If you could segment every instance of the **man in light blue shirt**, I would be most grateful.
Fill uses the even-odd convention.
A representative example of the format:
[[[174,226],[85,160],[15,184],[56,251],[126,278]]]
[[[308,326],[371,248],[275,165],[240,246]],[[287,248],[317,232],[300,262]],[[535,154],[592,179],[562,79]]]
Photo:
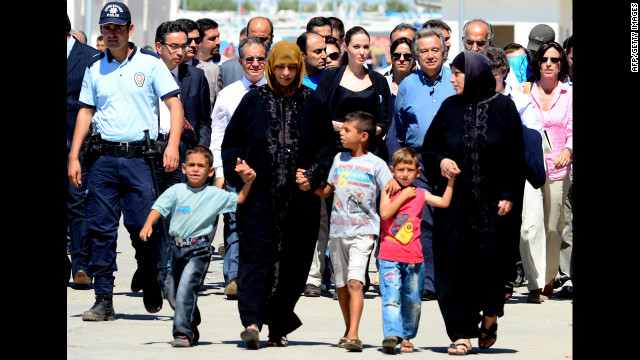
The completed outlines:
[[[86,69],[79,98],[80,106],[69,157],[68,176],[73,186],[80,187],[85,180],[87,184],[86,215],[88,223],[88,237],[91,242],[91,257],[88,268],[88,275],[94,278],[96,300],[92,308],[81,315],[84,321],[112,321],[115,317],[113,302],[114,273],[116,269],[116,243],[121,214],[135,250],[145,309],[152,314],[162,309],[162,294],[157,275],[161,237],[155,235],[147,242],[143,242],[138,235],[156,198],[151,170],[144,155],[149,149],[145,142],[145,129],[152,140],[158,136],[158,98],[162,99],[169,109],[171,122],[171,131],[161,164],[167,172],[177,169],[179,157],[178,147],[182,133],[184,113],[178,95],[180,91],[171,73],[157,54],[138,48],[128,40],[134,29],[129,10],[125,4],[118,2],[109,2],[102,8],[99,24],[107,49],[91,60]],[[82,178],[79,154],[93,119],[101,139],[91,139],[85,159],[92,159],[87,178]]]
[[[451,68],[443,66],[444,56],[446,49],[445,41],[441,31],[436,28],[428,27],[417,30],[413,38],[412,53],[418,60],[420,68],[406,77],[400,84],[394,106],[394,118],[397,134],[397,140],[401,147],[411,147],[415,149],[421,154],[421,150],[425,135],[434,117],[444,100],[456,92],[450,82],[451,74]],[[433,207],[425,205],[423,211],[420,239],[424,256],[425,272],[423,300],[435,300],[433,255],[432,246]],[[421,175],[413,182],[416,186],[424,188],[431,192],[433,191],[423,170]],[[420,154],[420,165],[424,169],[423,161]]]

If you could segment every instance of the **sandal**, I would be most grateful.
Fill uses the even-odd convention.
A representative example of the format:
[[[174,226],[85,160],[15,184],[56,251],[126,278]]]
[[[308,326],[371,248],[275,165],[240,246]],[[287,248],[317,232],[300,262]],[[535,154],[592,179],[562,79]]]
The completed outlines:
[[[349,339],[345,344],[345,348],[350,351],[358,352],[362,352],[363,348],[363,345],[361,340],[356,338],[357,339]]]
[[[338,347],[341,348],[345,348],[345,343],[346,343],[348,339],[345,337],[341,337],[338,343]]]
[[[389,336],[384,339],[382,343],[382,351],[385,353],[390,354],[394,354],[395,352],[396,347],[398,343],[398,337],[396,336]]]
[[[404,339],[401,343],[401,347],[400,351],[404,353],[405,352],[413,352],[414,350],[414,346],[408,339]],[[409,350],[405,350],[406,347]]]
[[[468,354],[470,350],[468,346],[464,343],[451,343],[448,349],[453,349],[457,352],[448,352],[449,355],[459,356],[463,356]],[[458,346],[464,346],[465,348],[463,352],[462,353],[458,352],[457,351],[461,349],[458,348]]]
[[[507,300],[511,298],[513,294],[515,284],[512,282],[506,282],[505,285],[505,300]]]
[[[267,342],[266,346],[269,347],[275,347],[273,346],[282,347],[287,347],[289,343],[287,338],[286,336],[282,336],[280,340],[270,338]]]
[[[242,341],[246,344],[248,349],[258,349],[260,344],[259,339],[259,332],[257,329],[257,325],[252,324],[245,329],[241,334]]]
[[[485,342],[485,345],[480,345],[480,342],[478,346],[482,349],[487,349],[491,347],[496,342],[497,338],[497,329],[498,325],[497,322],[491,326],[487,329],[481,326],[480,329],[481,334],[479,338],[479,343],[481,340]],[[486,345],[489,340],[495,340],[488,345]],[[484,337],[481,335],[485,335]]]

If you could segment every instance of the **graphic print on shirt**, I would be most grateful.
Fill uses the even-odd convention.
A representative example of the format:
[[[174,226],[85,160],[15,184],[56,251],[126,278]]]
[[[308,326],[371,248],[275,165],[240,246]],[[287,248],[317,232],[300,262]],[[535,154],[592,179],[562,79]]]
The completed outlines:
[[[187,205],[181,205],[183,206],[179,206],[176,210],[175,213],[179,215],[190,216],[191,216],[191,207]]]
[[[406,245],[411,239],[413,237],[415,224],[413,223],[417,220],[415,216],[410,218],[408,214],[396,213],[394,217],[395,219],[391,231],[395,238],[396,239],[388,237],[386,239],[392,241],[396,240],[404,245]]]
[[[349,185],[352,185],[352,191],[361,188],[370,188],[372,183],[373,174],[371,169],[356,165],[342,164],[336,170],[336,187],[339,189],[343,189]],[[354,192],[348,196],[347,207],[347,214],[366,214],[370,211],[365,202],[364,194],[358,192]],[[336,205],[340,207],[343,206],[336,199]]]

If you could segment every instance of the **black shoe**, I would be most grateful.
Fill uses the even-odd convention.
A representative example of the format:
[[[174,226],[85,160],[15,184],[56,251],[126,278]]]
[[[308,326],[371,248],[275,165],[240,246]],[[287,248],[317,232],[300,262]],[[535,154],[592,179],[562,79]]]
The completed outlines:
[[[572,286],[568,285],[568,286],[561,287],[563,288],[558,292],[558,298],[568,299],[572,299],[573,297]]]
[[[435,293],[429,290],[423,290],[422,296],[422,300],[425,301],[436,300],[437,298]]]
[[[131,291],[136,293],[143,289],[144,279],[142,273],[139,269],[137,269],[134,274],[131,283]]]
[[[83,321],[114,321],[115,317],[114,307],[113,309],[112,295],[104,294],[96,294],[96,300],[92,308],[82,314]]]
[[[200,334],[198,329],[197,326],[194,326],[192,330],[194,334],[194,337],[192,342],[194,345],[197,344],[198,340],[199,340]]]
[[[162,309],[163,301],[162,290],[159,281],[155,275],[154,275],[144,283],[143,292],[143,299],[144,305],[146,309],[149,313],[156,313]]]

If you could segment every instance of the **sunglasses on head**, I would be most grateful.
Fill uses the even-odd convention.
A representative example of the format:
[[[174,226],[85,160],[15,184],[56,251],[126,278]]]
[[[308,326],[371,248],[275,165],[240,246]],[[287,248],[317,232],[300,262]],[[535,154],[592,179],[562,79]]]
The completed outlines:
[[[541,57],[540,60],[541,63],[545,63],[549,60],[551,60],[551,62],[555,64],[559,62],[560,62],[561,59],[558,57]]]
[[[201,37],[195,37],[193,38],[188,38],[187,40],[187,44],[189,44],[193,41],[195,41],[196,44],[199,44],[201,40]]]
[[[488,43],[485,41],[480,41],[466,40],[465,42],[468,46],[472,47],[474,44],[475,43],[478,47],[482,47],[486,45]]]
[[[409,61],[413,58],[413,54],[409,53],[394,53],[393,52],[392,57],[394,61],[398,61],[401,57],[404,57],[404,60]]]
[[[332,53],[331,53],[327,55],[330,59],[334,61],[338,60],[341,54],[339,53],[341,52],[334,52]]]

